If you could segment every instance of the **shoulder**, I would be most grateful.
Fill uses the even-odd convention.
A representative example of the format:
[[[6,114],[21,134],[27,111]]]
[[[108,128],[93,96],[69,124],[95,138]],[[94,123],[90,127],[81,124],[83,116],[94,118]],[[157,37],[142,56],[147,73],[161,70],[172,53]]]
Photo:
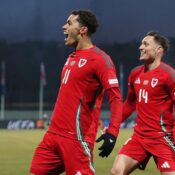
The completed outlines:
[[[169,77],[174,81],[175,81],[175,69],[174,69],[169,65],[165,63],[162,62],[160,66],[161,71],[163,71],[163,73],[167,75]]]
[[[92,49],[92,53],[95,55],[102,56],[103,57],[104,56],[108,56],[108,54],[103,50],[96,46],[95,45]]]
[[[131,70],[130,75],[138,75],[144,68],[144,66],[142,65],[135,67]]]
[[[139,75],[144,68],[144,66],[142,65],[140,66],[138,66],[132,69],[129,76],[129,79],[128,79],[130,83],[134,82],[136,78],[138,78]]]
[[[94,47],[92,50],[92,55],[94,59],[94,61],[97,61],[99,65],[100,64],[104,64],[108,67],[114,67],[113,61],[112,60],[108,54],[106,52],[99,48],[95,46]]]

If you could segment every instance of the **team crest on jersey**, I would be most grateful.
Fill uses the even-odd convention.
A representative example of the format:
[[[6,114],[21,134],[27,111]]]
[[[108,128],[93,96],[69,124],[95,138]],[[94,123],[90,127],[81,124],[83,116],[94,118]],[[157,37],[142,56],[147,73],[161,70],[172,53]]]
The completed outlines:
[[[154,88],[157,84],[158,83],[158,79],[154,78],[152,78],[151,82],[151,86]]]
[[[78,66],[79,68],[84,66],[87,62],[87,60],[83,58],[81,58],[78,63]]]

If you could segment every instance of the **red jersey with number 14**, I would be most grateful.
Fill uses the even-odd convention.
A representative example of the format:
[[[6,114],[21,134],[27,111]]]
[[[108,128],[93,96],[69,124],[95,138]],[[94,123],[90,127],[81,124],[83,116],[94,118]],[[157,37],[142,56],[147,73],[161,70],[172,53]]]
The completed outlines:
[[[61,84],[58,96],[53,113],[49,130],[51,132],[62,135],[69,138],[88,141],[93,143],[95,139],[97,130],[101,104],[103,95],[105,90],[115,87],[115,88],[119,88],[118,81],[116,77],[116,71],[114,66],[109,56],[101,50],[95,46],[91,48],[84,50],[78,50],[72,53],[67,60],[63,69],[62,73]],[[119,127],[120,123],[115,120],[113,124],[114,128],[113,129],[115,133],[118,132]],[[121,99],[120,93],[116,95]],[[113,118],[116,117],[117,116],[112,116]]]
[[[136,124],[135,129],[135,133],[141,136],[152,138],[167,135],[168,133],[172,133],[173,123],[173,105],[175,101],[175,72],[173,68],[166,64],[162,62],[157,68],[152,70],[146,71],[145,66],[140,66],[134,69],[131,73],[129,77],[129,85],[127,101],[130,105],[131,104],[135,103],[135,107],[137,112]],[[125,110],[125,106],[123,110]]]

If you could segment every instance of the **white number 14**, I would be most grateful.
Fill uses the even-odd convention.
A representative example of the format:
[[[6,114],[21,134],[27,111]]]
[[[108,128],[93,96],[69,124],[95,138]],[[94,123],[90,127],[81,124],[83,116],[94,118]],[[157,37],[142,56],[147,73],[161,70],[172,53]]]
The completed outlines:
[[[139,97],[138,101],[141,102],[143,99],[145,103],[148,103],[148,92],[144,89],[140,89],[139,92]]]

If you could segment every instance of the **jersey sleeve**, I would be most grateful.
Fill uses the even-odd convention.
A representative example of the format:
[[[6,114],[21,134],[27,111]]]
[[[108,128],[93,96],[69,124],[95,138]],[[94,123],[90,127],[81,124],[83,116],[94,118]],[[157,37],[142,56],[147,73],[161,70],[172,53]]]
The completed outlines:
[[[166,84],[169,90],[169,93],[172,99],[173,103],[173,115],[174,119],[173,126],[173,137],[175,142],[175,70],[174,69],[170,71],[169,76],[167,79],[167,83]]]
[[[134,90],[134,77],[132,73],[131,73],[128,79],[128,91],[126,100],[124,102],[123,107],[122,122],[128,118],[132,113],[135,110],[136,106],[136,96]]]
[[[110,119],[109,126],[107,130],[107,132],[112,134],[116,136],[118,135],[120,126],[122,119],[122,100],[121,95],[117,95],[120,94],[120,89],[115,87],[111,87],[113,88],[107,89],[106,93],[108,97],[110,106]]]
[[[108,55],[103,56],[99,57],[95,60],[94,66],[93,66],[95,74],[98,78],[102,85],[105,90],[106,90],[112,87],[119,87],[116,71],[115,67],[112,61]]]
[[[169,70],[169,74],[167,75],[169,75],[167,79],[167,83],[166,84],[169,90],[170,95],[173,101],[175,102],[175,71],[173,68],[170,72]]]
[[[104,57],[99,58],[94,65],[94,68],[95,74],[98,78],[102,85],[108,97],[110,108],[110,117],[109,126],[107,132],[108,132],[116,136],[118,135],[119,130],[122,117],[122,97],[120,91],[117,77],[115,68],[113,63],[109,56],[105,55]]]

